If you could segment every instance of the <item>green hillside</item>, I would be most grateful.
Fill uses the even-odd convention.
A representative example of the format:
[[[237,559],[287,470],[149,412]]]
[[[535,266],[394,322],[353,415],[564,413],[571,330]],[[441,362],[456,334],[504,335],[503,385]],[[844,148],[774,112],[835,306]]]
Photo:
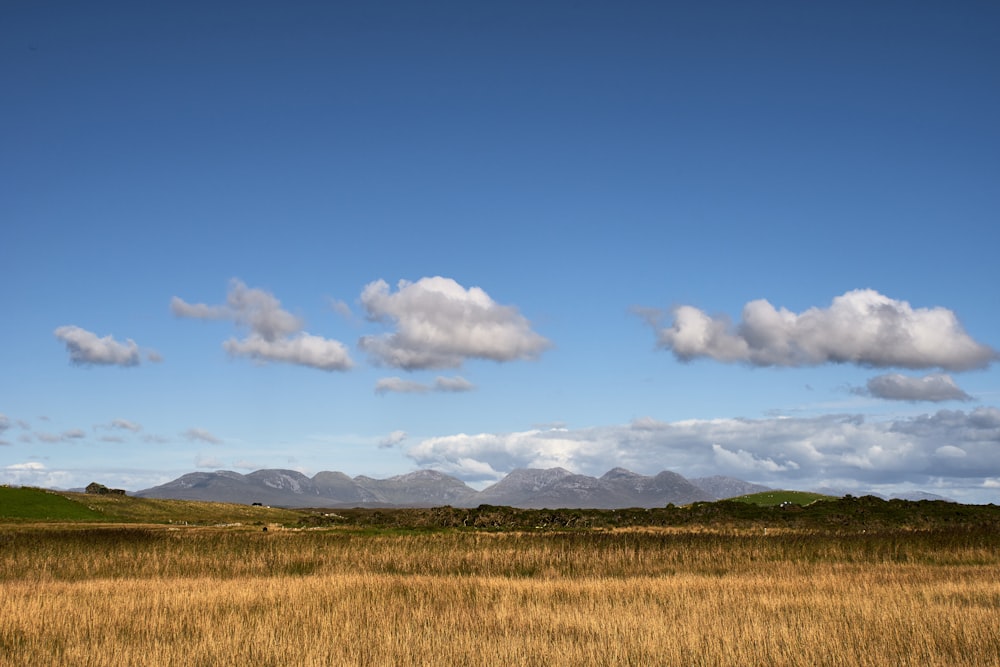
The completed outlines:
[[[730,500],[766,507],[779,505],[787,503],[803,506],[819,500],[833,500],[837,497],[815,493],[798,491],[774,490],[736,497]]]
[[[101,520],[101,513],[55,492],[34,488],[23,487],[19,488],[0,486],[0,520],[57,520],[74,521]]]
[[[35,488],[0,487],[0,521],[90,521],[136,523],[244,524],[295,523],[301,518],[301,513],[289,510],[221,503],[141,498],[116,495],[102,495],[44,490]]]

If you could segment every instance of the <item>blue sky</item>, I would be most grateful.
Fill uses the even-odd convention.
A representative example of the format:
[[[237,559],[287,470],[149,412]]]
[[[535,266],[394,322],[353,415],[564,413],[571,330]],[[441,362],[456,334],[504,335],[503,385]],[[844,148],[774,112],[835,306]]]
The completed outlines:
[[[93,482],[142,489],[194,470],[280,468],[385,477],[431,466],[480,486],[517,467],[561,467],[593,475],[620,465],[641,473],[726,474],[779,487],[933,491],[962,501],[991,502],[1000,497],[1000,302],[996,297],[1000,235],[1000,10],[993,3],[783,3],[438,2],[165,4],[9,2],[1,9],[0,296],[0,482],[71,487]]]

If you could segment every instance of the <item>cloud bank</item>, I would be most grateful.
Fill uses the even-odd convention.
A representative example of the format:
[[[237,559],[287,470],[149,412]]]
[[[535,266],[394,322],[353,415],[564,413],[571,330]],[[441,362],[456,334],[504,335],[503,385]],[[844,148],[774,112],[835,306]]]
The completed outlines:
[[[728,419],[661,422],[646,417],[627,425],[572,429],[539,429],[510,433],[461,434],[424,439],[406,452],[420,466],[436,468],[470,481],[494,480],[516,468],[560,466],[584,474],[600,475],[617,465],[646,475],[667,468],[689,477],[723,474],[778,487],[805,488],[920,484],[932,489],[948,487],[954,495],[979,493],[994,480],[1000,480],[1000,409],[984,406],[968,412],[944,410],[922,416],[870,421],[860,415],[831,415],[808,418]]]
[[[191,304],[176,296],[171,301],[171,312],[178,317],[211,320],[227,320],[249,329],[249,335],[242,340],[231,338],[223,343],[223,347],[230,355],[250,358],[261,363],[272,362],[288,363],[330,371],[342,371],[350,369],[353,364],[346,347],[338,341],[317,336],[302,331],[303,323],[300,318],[283,309],[279,300],[264,290],[248,287],[241,281],[234,279],[230,282],[226,303],[221,305]]]
[[[944,374],[933,374],[922,377],[911,377],[898,374],[885,374],[870,379],[864,389],[856,390],[857,393],[887,400],[894,400],[915,402],[919,401],[938,402],[955,400],[960,401],[971,401],[971,397],[957,385],[950,375]]]
[[[77,326],[68,325],[56,328],[53,335],[64,343],[69,354],[71,363],[78,365],[115,365],[125,367],[137,366],[142,362],[140,347],[130,338],[123,343],[115,340],[111,335],[100,337],[93,333]],[[161,356],[154,351],[148,351],[149,361],[161,361]]]
[[[723,362],[740,362],[758,366],[812,366],[828,363],[849,363],[873,367],[897,367],[913,369],[939,368],[954,371],[984,368],[999,357],[997,351],[972,339],[964,330],[953,312],[944,308],[912,308],[909,303],[892,299],[870,289],[851,291],[834,298],[829,308],[811,308],[799,314],[775,308],[766,300],[751,301],[744,306],[740,323],[734,326],[725,318],[714,318],[693,306],[683,305],[673,310],[673,321],[669,327],[662,327],[647,311],[643,312],[656,331],[658,346],[670,350],[682,362],[704,357]]]
[[[458,368],[468,359],[483,359],[501,362],[536,358],[551,345],[549,341],[532,330],[529,322],[514,307],[500,305],[493,301],[485,291],[477,287],[467,289],[452,279],[440,277],[425,277],[416,282],[400,281],[396,293],[391,292],[388,284],[381,279],[365,286],[360,298],[369,320],[395,325],[396,331],[390,334],[362,337],[358,344],[379,364],[406,370]]]

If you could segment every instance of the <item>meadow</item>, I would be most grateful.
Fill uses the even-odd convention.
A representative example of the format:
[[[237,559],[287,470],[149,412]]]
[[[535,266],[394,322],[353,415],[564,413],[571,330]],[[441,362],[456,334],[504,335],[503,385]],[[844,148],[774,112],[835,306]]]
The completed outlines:
[[[524,531],[334,527],[189,526],[28,522],[0,525],[0,664],[7,665],[597,665],[1000,665],[1000,536],[993,526],[819,530],[753,524]]]

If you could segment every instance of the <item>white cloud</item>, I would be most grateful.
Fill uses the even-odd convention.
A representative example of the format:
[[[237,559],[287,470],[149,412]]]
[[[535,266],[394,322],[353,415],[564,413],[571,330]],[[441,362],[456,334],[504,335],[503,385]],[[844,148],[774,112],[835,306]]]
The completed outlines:
[[[400,393],[422,393],[435,392],[456,393],[467,392],[475,390],[475,385],[461,376],[448,377],[438,376],[431,385],[395,377],[380,378],[376,383],[375,393],[382,394],[391,392]]]
[[[351,368],[352,362],[345,346],[338,341],[304,333],[292,337],[271,341],[254,334],[244,340],[230,339],[224,343],[224,349],[231,355],[251,358],[261,362],[272,361],[301,365],[328,371],[341,371]]]
[[[266,291],[255,288],[248,288],[241,280],[233,279],[230,283],[226,305],[211,306],[204,304],[190,304],[175,296],[171,302],[171,310],[177,316],[199,319],[230,320],[249,328],[256,334],[268,341],[274,341],[284,336],[300,331],[302,327],[302,320],[283,309],[279,300]]]
[[[141,361],[140,347],[132,340],[128,339],[123,343],[116,341],[111,335],[100,337],[93,333],[76,326],[62,326],[54,330],[54,335],[65,344],[70,356],[71,363],[79,365],[116,365],[126,367],[139,365]]]
[[[967,412],[943,410],[933,414],[871,421],[860,415],[832,415],[806,418],[726,419],[659,422],[645,417],[631,424],[579,429],[537,429],[512,433],[460,434],[426,439],[407,449],[407,455],[422,467],[433,467],[469,480],[482,480],[484,469],[503,475],[516,468],[561,466],[580,473],[599,475],[618,465],[646,475],[668,468],[689,477],[723,474],[780,487],[819,488],[831,480],[852,479],[863,485],[921,483],[942,479],[963,487],[979,486],[986,477],[1000,477],[1000,408],[984,407]]]
[[[968,401],[973,399],[957,385],[949,374],[933,374],[922,377],[911,377],[898,374],[885,374],[870,379],[867,383],[866,388],[856,392],[887,400],[920,401],[940,402],[953,400]]]
[[[181,434],[187,439],[193,441],[200,441],[212,444],[222,444],[223,440],[219,438],[205,429],[204,428],[193,428],[189,428]]]
[[[723,362],[741,362],[759,366],[808,366],[829,363],[851,363],[870,367],[937,368],[956,371],[985,367],[998,358],[997,351],[972,339],[964,330],[953,312],[942,307],[913,309],[909,303],[888,298],[872,289],[850,291],[835,298],[828,308],[811,308],[799,314],[775,308],[766,300],[751,301],[744,306],[741,323],[734,326],[725,318],[713,318],[697,308],[685,305],[674,309],[672,325],[663,328],[648,311],[641,311],[657,332],[658,346],[671,350],[678,359],[686,361],[705,356]]]
[[[229,320],[250,330],[249,336],[241,340],[231,338],[222,345],[230,355],[247,357],[260,362],[271,361],[305,366],[328,371],[341,371],[350,369],[353,364],[346,347],[338,341],[317,336],[302,331],[303,323],[300,318],[283,309],[279,300],[264,290],[248,287],[235,278],[230,283],[226,305],[191,304],[176,296],[171,300],[171,310],[175,316],[198,319]]]
[[[374,336],[363,336],[358,344],[378,363],[407,370],[460,367],[467,359],[485,359],[500,362],[536,358],[551,345],[549,341],[533,331],[528,321],[514,307],[498,305],[479,287],[465,288],[452,279],[440,277],[425,277],[414,283],[403,280],[399,282],[397,292],[391,293],[388,284],[381,279],[365,286],[360,298],[370,320],[396,324],[396,333]]]
[[[10,421],[8,417],[2,413],[0,413],[0,433],[4,432],[10,428]]]
[[[14,471],[38,471],[46,469],[43,463],[37,462],[25,462],[27,463],[13,464],[5,467],[5,470]]]

